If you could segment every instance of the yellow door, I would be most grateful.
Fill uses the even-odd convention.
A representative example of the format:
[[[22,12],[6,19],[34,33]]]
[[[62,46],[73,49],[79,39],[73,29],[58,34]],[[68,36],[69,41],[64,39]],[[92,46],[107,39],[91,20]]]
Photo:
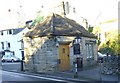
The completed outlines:
[[[59,60],[60,58],[59,69],[61,71],[65,71],[70,69],[70,60],[69,49],[69,45],[59,45]]]

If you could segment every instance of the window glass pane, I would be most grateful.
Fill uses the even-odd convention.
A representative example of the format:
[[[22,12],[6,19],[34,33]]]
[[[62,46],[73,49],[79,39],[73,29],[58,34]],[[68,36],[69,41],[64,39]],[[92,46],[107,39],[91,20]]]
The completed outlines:
[[[1,42],[2,46],[2,49],[4,49],[4,42]]]
[[[3,35],[3,31],[1,31],[1,35]]]
[[[63,51],[64,54],[65,52],[65,48],[64,47],[62,51]]]
[[[89,44],[89,58],[92,58],[92,53],[91,44]]]
[[[10,43],[8,43],[8,47],[10,48]]]
[[[89,57],[89,48],[87,43],[86,45],[86,53],[88,59]]]
[[[9,30],[9,34],[12,34],[12,30]]]
[[[94,54],[93,56],[94,52],[93,54],[93,44],[89,43],[90,44],[86,44],[86,54],[87,58],[93,58]]]

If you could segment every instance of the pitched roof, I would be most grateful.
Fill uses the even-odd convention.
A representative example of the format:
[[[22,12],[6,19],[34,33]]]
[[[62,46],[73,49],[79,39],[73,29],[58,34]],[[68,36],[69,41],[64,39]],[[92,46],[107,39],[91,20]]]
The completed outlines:
[[[26,28],[16,28],[18,29],[13,29],[13,35],[15,35],[19,33],[20,32]]]
[[[78,36],[76,35],[87,37],[91,37],[95,38],[95,37],[92,33],[88,32],[85,28],[74,21],[65,17],[63,17],[57,14],[53,14],[49,16],[45,19],[45,21],[36,25],[35,27],[25,34],[25,36],[30,37],[39,37],[51,35],[54,36]]]
[[[5,31],[13,30],[13,35],[15,35],[19,33],[20,32],[26,28],[12,28],[14,29],[10,29],[0,30],[0,32]]]

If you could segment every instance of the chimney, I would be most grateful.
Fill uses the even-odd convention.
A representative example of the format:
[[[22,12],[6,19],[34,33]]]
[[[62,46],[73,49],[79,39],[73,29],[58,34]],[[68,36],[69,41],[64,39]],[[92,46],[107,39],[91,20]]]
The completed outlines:
[[[69,4],[67,1],[65,4],[65,13],[68,14],[69,14],[70,11]]]
[[[65,7],[64,0],[61,5],[62,5],[62,11],[61,16],[62,14],[65,18],[66,14],[65,11]]]

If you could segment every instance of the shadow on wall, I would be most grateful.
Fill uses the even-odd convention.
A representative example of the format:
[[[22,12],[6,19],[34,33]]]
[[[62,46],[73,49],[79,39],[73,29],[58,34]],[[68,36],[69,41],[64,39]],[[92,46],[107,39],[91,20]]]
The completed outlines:
[[[30,40],[30,38],[25,37],[24,40],[25,40],[25,44],[29,46],[27,47],[25,47],[25,62],[24,67],[25,65],[25,70],[37,72],[41,72],[52,71],[56,71],[58,67],[57,68],[58,64],[58,60],[57,62],[58,58],[58,47],[56,45],[56,38],[54,37],[49,37],[51,38],[46,37],[42,37],[34,38]]]

